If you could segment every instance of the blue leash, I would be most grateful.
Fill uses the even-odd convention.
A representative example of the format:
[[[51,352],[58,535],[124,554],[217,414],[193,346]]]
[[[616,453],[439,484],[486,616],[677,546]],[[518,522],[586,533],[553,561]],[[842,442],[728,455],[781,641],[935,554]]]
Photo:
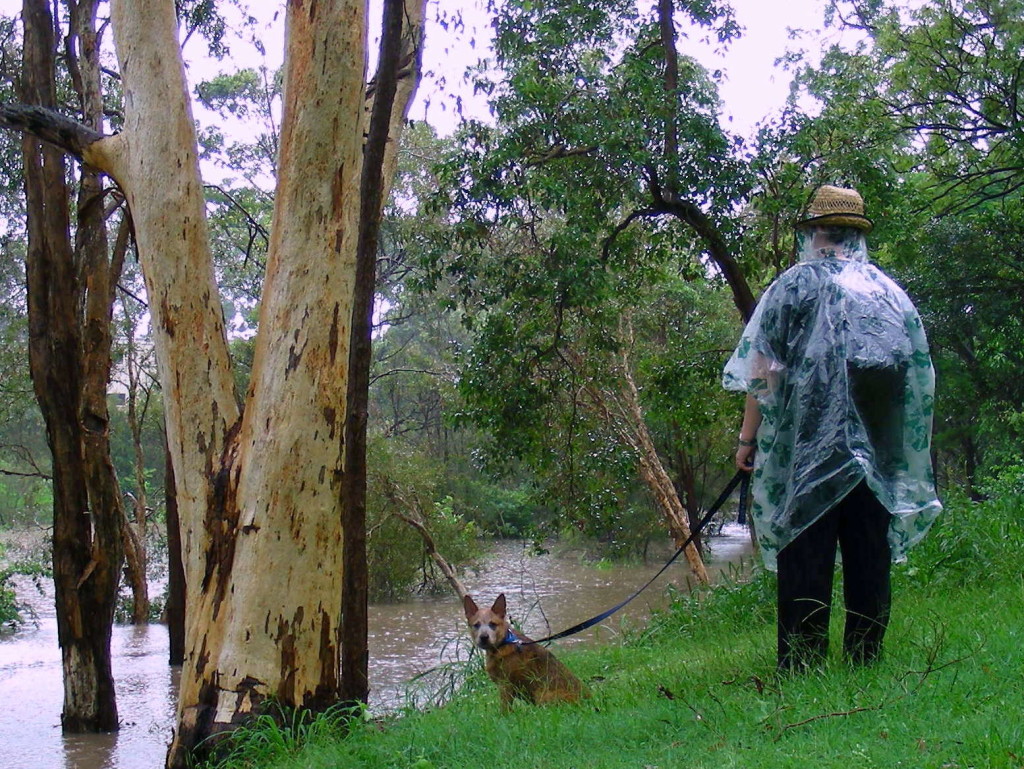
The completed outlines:
[[[603,621],[620,610],[636,598],[670,567],[701,532],[731,495],[737,486],[741,486],[738,522],[745,523],[750,473],[746,471],[738,471],[682,545],[652,578],[630,596],[618,604],[602,613],[558,633],[536,640],[517,639],[517,643],[524,645],[546,643],[574,635]]]

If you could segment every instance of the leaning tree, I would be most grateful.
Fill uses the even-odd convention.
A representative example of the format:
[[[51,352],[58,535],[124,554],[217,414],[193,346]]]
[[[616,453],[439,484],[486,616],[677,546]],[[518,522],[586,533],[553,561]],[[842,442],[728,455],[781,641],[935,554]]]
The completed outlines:
[[[459,381],[472,419],[495,435],[501,452],[542,462],[566,453],[525,445],[536,437],[540,446],[554,435],[546,421],[523,418],[550,410],[565,414],[570,436],[588,436],[576,427],[581,412],[595,414],[613,439],[635,457],[636,470],[679,546],[699,517],[694,506],[686,511],[652,437],[634,368],[630,305],[668,264],[693,281],[726,284],[739,314],[748,318],[756,301],[738,256],[744,227],[736,212],[749,193],[750,179],[737,141],[721,125],[716,79],[683,51],[682,21],[725,43],[738,32],[729,6],[716,1],[665,0],[644,4],[607,0],[570,4],[547,0],[503,0],[494,22],[493,58],[480,66],[475,86],[490,97],[494,124],[469,123],[439,175],[439,207],[452,212],[451,239],[431,255],[436,273],[451,281],[479,338]],[[686,555],[699,580],[707,577],[695,546]]]

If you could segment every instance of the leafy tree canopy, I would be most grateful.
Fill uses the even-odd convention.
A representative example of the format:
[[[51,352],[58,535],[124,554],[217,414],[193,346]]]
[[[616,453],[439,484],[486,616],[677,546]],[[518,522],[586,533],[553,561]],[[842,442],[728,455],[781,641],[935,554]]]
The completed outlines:
[[[804,81],[811,93],[834,105],[859,105],[863,119],[873,114],[876,127],[884,126],[906,138],[920,169],[935,177],[932,192],[939,214],[965,210],[1015,194],[1024,186],[1024,145],[1021,62],[1024,51],[1024,4],[1019,0],[939,0],[920,4],[909,10],[904,4],[879,0],[834,0],[829,21],[862,31],[866,41],[851,54],[833,50],[818,71]],[[864,129],[872,126],[866,119],[857,122]]]

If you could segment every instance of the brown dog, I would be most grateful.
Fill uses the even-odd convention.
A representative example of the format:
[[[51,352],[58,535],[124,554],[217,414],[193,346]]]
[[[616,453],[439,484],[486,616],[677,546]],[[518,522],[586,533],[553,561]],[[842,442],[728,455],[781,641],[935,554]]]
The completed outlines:
[[[581,681],[574,675],[545,648],[531,642],[530,638],[514,632],[507,621],[505,595],[500,594],[490,609],[480,609],[469,595],[464,596],[464,609],[474,645],[486,651],[486,671],[499,688],[501,709],[507,711],[516,697],[534,704],[543,704],[553,702],[576,702],[587,693]]]

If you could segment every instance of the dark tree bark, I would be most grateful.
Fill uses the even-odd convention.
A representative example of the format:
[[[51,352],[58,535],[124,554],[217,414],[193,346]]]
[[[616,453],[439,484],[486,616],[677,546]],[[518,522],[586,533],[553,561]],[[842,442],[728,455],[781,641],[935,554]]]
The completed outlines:
[[[126,512],[122,522],[122,541],[125,562],[124,573],[126,582],[132,593],[132,603],[131,622],[135,625],[143,625],[149,622],[150,605],[147,580],[147,563],[145,543],[136,524]],[[133,498],[131,507],[136,518],[140,515],[138,500]],[[140,514],[145,515],[144,511]]]
[[[168,594],[166,606],[166,616],[169,638],[169,664],[174,665],[183,665],[186,645],[185,631],[186,595],[181,533],[174,473],[171,455],[169,449],[166,453],[165,476],[165,495],[168,550]]]
[[[672,101],[676,102],[678,98],[678,52],[676,46],[677,37],[673,18],[674,14],[674,0],[659,0],[659,23],[665,64],[664,89]],[[665,127],[664,148],[664,156],[672,162],[669,166],[670,172],[677,167],[679,138],[677,122],[674,113]],[[669,178],[668,183],[670,187],[675,187],[675,178]]]
[[[352,318],[346,419],[344,433],[344,477],[341,485],[344,577],[343,581],[340,697],[347,702],[366,702],[368,698],[368,583],[366,547],[366,446],[374,300],[378,241],[385,185],[383,170],[401,61],[404,0],[385,0],[380,57],[374,88],[369,130],[364,149],[360,194],[361,209]]]
[[[106,391],[110,367],[110,317],[115,266],[108,259],[100,177],[84,170],[78,196],[75,246],[71,240],[70,194],[65,181],[63,152],[28,135],[23,140],[28,237],[27,267],[30,367],[36,397],[45,421],[52,455],[54,510],[53,561],[59,640],[63,654],[64,690],[62,725],[65,732],[112,731],[119,726],[110,660],[110,638],[122,556],[120,494],[109,451]],[[55,104],[54,24],[45,0],[25,0],[22,16],[25,29],[22,96],[25,103],[51,109]],[[90,102],[83,97],[87,122]]]
[[[732,292],[734,302],[744,321],[749,320],[756,305],[756,301],[743,273],[733,256],[727,242],[718,228],[704,212],[691,202],[677,199],[670,194],[663,197],[660,192],[655,192],[655,197],[664,212],[674,216],[687,225],[704,241],[710,257],[721,271]]]
[[[676,120],[669,119],[664,140],[664,154],[667,178],[661,180],[652,168],[649,186],[654,202],[654,212],[672,215],[693,230],[703,241],[711,258],[721,271],[732,291],[735,304],[744,320],[749,320],[756,303],[753,294],[728,245],[720,230],[697,205],[679,195],[675,173],[679,162],[679,130]],[[664,87],[666,93],[675,103],[679,86],[679,64],[676,44],[677,35],[674,23],[674,0],[658,0],[660,34],[665,64]]]
[[[195,138],[172,6],[164,0],[113,0],[111,16],[126,106],[124,128],[115,136],[103,136],[44,108],[0,108],[0,125],[18,128],[77,157],[115,178],[131,207],[151,307],[184,540],[188,617],[178,721],[166,765],[188,766],[194,750],[246,720],[268,696],[288,706],[318,711],[338,702],[342,574],[341,479],[346,469],[339,445],[345,420],[355,252],[372,253],[374,229],[363,231],[358,216],[385,198],[396,143],[419,78],[419,46],[422,36],[423,0],[407,0],[401,16],[410,44],[390,121],[390,139],[377,142],[384,155],[365,166],[376,171],[376,203],[360,202],[361,155],[368,127],[363,111],[365,39],[362,5],[354,0],[288,4],[286,100],[274,230],[264,292],[257,370],[242,414],[236,400],[205,222]],[[298,555],[316,552],[322,557],[316,568],[304,568]],[[79,586],[107,563],[90,563]],[[365,670],[365,655],[357,655],[353,671]],[[374,99],[388,86],[377,82]]]
[[[686,512],[691,531],[695,529],[702,517],[697,495],[696,470],[691,456],[681,448],[676,451],[675,474],[674,486]],[[703,533],[698,533],[693,540],[695,545],[702,556],[706,555]]]

